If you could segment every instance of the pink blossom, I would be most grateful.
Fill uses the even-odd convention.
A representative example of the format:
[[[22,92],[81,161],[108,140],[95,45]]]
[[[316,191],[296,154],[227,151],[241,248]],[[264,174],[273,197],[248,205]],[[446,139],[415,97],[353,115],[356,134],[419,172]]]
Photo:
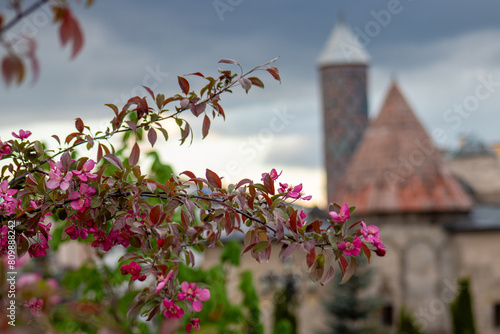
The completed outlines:
[[[163,277],[163,274],[159,275],[157,279],[158,279],[158,283],[156,289],[156,293],[157,293],[164,288],[167,282],[172,278],[173,274],[173,270],[170,270],[166,277]]]
[[[17,193],[17,190],[15,189],[11,189],[9,188],[9,184],[7,180],[3,180],[0,184],[0,197],[1,197],[6,201],[15,201],[15,199],[11,197]]]
[[[88,159],[84,164],[81,170],[75,170],[71,172],[78,177],[81,181],[86,182],[90,179],[95,179],[99,176],[97,174],[89,173],[94,169],[95,165],[95,163],[92,159]]]
[[[365,239],[365,240],[374,244],[379,243],[381,242],[379,230],[378,226],[372,225],[367,226],[363,220],[361,223],[361,232]]]
[[[41,312],[43,305],[43,299],[37,299],[36,297],[32,297],[29,301],[25,301],[23,304],[23,306],[30,308],[30,313],[35,316],[38,317],[42,316],[41,315],[40,311]]]
[[[198,318],[193,318],[187,326],[186,324],[186,329],[187,333],[190,333],[192,329],[196,331],[199,331],[200,329],[200,324],[199,326],[200,319]]]
[[[279,179],[278,178],[282,173],[282,171],[278,174],[276,170],[276,169],[273,168],[269,173],[263,173],[262,176],[261,180],[264,181],[265,177],[268,175],[270,176],[271,180],[275,181],[275,180]]]
[[[120,230],[122,231],[116,230],[118,234],[117,233],[116,242],[117,244],[121,245],[126,248],[130,245],[130,239],[133,234],[130,230],[131,226],[127,224],[125,224],[125,226]],[[111,233],[116,233],[114,229]]]
[[[28,255],[29,253],[30,257],[41,257],[46,256],[46,249],[50,248],[49,247],[48,244],[47,244],[39,242],[37,243],[35,243],[29,246],[28,251]]]
[[[279,193],[283,193],[287,194],[284,196],[289,197],[297,200],[300,199],[305,200],[309,200],[313,197],[311,195],[305,196],[303,196],[302,187],[303,189],[302,183],[296,186],[290,185],[290,186],[286,183],[278,183],[280,184]]]
[[[99,247],[104,251],[109,251],[114,245],[116,241],[119,231],[115,230],[111,230],[109,234],[95,227],[92,227],[88,229],[89,233],[93,234],[95,240],[92,244],[92,247]]]
[[[172,301],[171,301],[166,298],[163,300],[163,304],[165,308],[164,312],[163,312],[165,317],[172,319],[180,319],[184,314],[184,310],[177,305]]]
[[[29,131],[25,131],[21,129],[18,136],[16,133],[12,132],[12,135],[16,138],[23,140],[28,138],[32,133]]]
[[[134,261],[132,261],[127,265],[123,265],[120,269],[122,275],[130,274],[132,275],[131,280],[135,280],[139,279],[141,281],[145,280],[146,276],[144,275],[140,275],[141,269],[142,269],[138,263]]]
[[[352,242],[345,241],[345,240],[340,243],[336,243],[339,250],[342,250],[344,255],[349,256],[357,256],[360,252],[362,246],[362,242],[358,235],[356,236]]]
[[[68,234],[72,240],[78,239],[78,237],[82,237],[80,238],[85,239],[88,237],[88,229],[86,228],[77,228],[79,227],[75,224],[72,225],[65,229],[66,234]]]
[[[202,307],[202,301],[206,301],[210,299],[210,291],[207,289],[200,289],[196,287],[195,283],[189,283],[185,281],[181,284],[181,291],[178,295],[178,300],[182,300],[186,299],[192,302],[193,309],[197,312],[201,311]]]
[[[76,210],[83,211],[91,205],[91,200],[90,196],[93,196],[96,192],[96,187],[90,187],[85,183],[80,184],[80,192],[74,190],[68,197],[69,200],[72,200],[71,207]]]
[[[380,242],[374,243],[374,244],[376,248],[375,253],[379,256],[385,256],[386,252],[386,249],[384,244],[383,246],[381,239]]]
[[[51,169],[49,172],[49,179],[46,184],[48,189],[54,189],[58,187],[62,190],[67,190],[69,187],[70,182],[72,178],[73,174],[72,172],[67,172],[65,175],[58,166],[62,164],[58,163],[56,166],[53,162],[49,162]]]
[[[350,214],[348,205],[345,202],[340,209],[338,213],[334,211],[329,212],[329,213],[331,217],[334,222],[343,223],[348,219],[350,218]]]
[[[0,141],[0,158],[1,160],[3,156],[6,155],[10,154],[12,151],[12,150],[9,144],[5,142]]]
[[[39,222],[38,227],[39,230],[37,235],[38,241],[31,244],[28,248],[28,252],[31,257],[39,257],[46,256],[46,251],[49,247],[48,240],[53,240],[49,232],[52,225],[52,222],[45,225]]]
[[[301,212],[299,214],[299,218],[297,222],[297,224],[298,228],[302,228],[303,226],[303,221],[307,216],[307,215],[302,209]]]

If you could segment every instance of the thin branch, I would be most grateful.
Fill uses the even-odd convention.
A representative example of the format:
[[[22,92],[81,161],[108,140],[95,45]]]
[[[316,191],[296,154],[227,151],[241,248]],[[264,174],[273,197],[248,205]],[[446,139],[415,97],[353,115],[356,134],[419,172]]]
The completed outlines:
[[[17,24],[24,18],[32,13],[50,0],[39,0],[27,8],[23,11],[18,13],[12,20],[4,25],[3,26],[0,30],[0,36],[7,31],[11,29]]]

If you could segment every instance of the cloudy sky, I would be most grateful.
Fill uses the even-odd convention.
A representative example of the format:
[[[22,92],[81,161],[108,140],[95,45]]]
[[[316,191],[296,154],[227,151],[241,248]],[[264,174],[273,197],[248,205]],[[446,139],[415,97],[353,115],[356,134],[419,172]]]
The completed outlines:
[[[41,75],[35,85],[28,81],[20,87],[7,87],[0,83],[0,139],[7,140],[14,129],[31,129],[38,138],[51,133],[67,134],[75,117],[82,117],[86,123],[101,127],[112,113],[104,104],[111,102],[121,106],[131,96],[146,94],[140,87],[145,83],[157,92],[178,93],[177,75],[199,71],[215,75],[221,58],[236,59],[247,69],[279,56],[276,66],[280,69],[282,84],[261,73],[266,89],[252,88],[248,95],[237,88],[234,95],[222,98],[228,120],[215,122],[208,139],[179,148],[175,140],[159,147],[166,161],[171,163],[178,172],[187,169],[200,173],[207,167],[219,172],[230,182],[246,177],[259,179],[261,173],[273,167],[283,170],[283,181],[295,184],[303,182],[305,191],[314,196],[315,204],[324,205],[325,190],[322,163],[322,129],[316,61],[337,19],[339,11],[343,13],[348,23],[359,35],[371,57],[369,77],[369,108],[371,118],[376,116],[391,79],[395,77],[413,109],[441,148],[456,145],[458,135],[470,133],[478,135],[489,143],[500,142],[500,134],[498,130],[500,97],[500,1],[494,0],[346,1],[304,0],[272,1],[256,0],[164,1],[96,0],[92,7],[74,6],[85,33],[85,47],[74,61],[69,61],[69,50],[61,50],[56,29],[48,21],[48,14],[43,10],[18,26],[17,30],[34,36],[38,40]],[[196,86],[198,80],[191,78],[192,85]]]

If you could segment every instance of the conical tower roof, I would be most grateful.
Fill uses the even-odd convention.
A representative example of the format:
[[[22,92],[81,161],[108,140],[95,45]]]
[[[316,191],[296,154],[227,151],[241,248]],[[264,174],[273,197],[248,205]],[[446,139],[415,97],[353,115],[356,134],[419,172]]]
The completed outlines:
[[[410,213],[437,212],[467,212],[472,206],[471,199],[443,163],[441,154],[434,144],[402,95],[397,85],[393,81],[377,119],[368,128],[349,165],[339,186],[335,198],[336,202],[344,202],[357,207],[356,213],[363,214]]]
[[[347,25],[342,18],[339,18],[336,25],[332,31],[325,46],[318,59],[318,63],[319,67],[322,67],[338,65],[368,65],[370,58],[364,47],[352,31]]]

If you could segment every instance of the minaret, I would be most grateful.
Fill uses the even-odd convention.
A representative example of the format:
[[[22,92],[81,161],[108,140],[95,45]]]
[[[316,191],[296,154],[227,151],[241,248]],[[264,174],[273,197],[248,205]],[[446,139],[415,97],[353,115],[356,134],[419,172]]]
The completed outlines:
[[[343,176],[346,168],[368,124],[367,89],[367,69],[369,61],[369,57],[363,46],[345,23],[340,17],[318,59],[318,66],[320,74],[323,114],[324,140],[324,160],[327,177],[327,194],[329,203],[339,201],[335,197],[336,187]]]

